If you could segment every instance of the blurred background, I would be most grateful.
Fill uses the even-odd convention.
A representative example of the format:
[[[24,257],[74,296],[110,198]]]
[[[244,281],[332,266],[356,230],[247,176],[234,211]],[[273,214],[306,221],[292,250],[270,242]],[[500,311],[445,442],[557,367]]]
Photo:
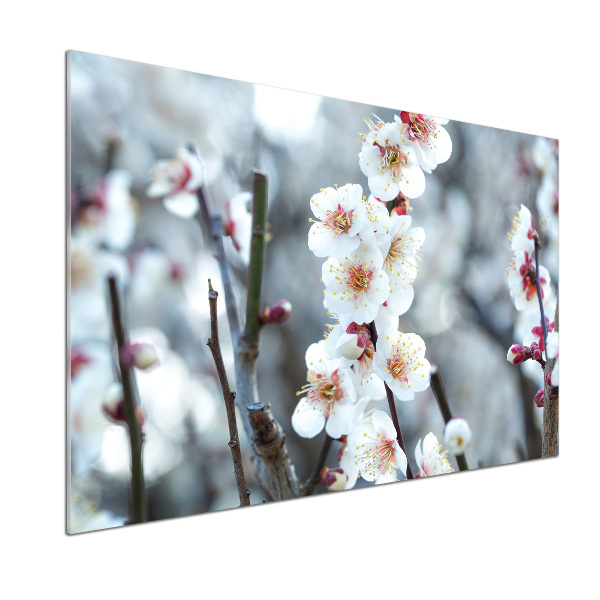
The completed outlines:
[[[322,439],[304,440],[294,433],[289,420],[297,402],[296,392],[306,381],[305,348],[322,338],[328,318],[322,304],[321,263],[307,248],[311,196],[324,187],[358,182],[368,196],[367,180],[358,166],[358,133],[367,131],[363,119],[374,114],[388,122],[401,110],[418,111],[419,107],[398,105],[394,110],[77,52],[70,52],[70,92],[71,158],[70,323],[71,531],[78,532],[122,525],[128,514],[129,452],[124,429],[109,422],[100,408],[116,378],[105,275],[117,272],[122,288],[131,341],[150,341],[158,347],[161,361],[156,369],[136,373],[141,402],[146,412],[144,460],[150,518],[154,520],[238,507],[226,416],[213,360],[206,344],[209,334],[207,279],[221,292],[219,270],[197,221],[180,219],[165,210],[161,200],[146,196],[154,161],[172,158],[185,143],[194,142],[206,166],[206,189],[215,207],[226,216],[226,204],[241,192],[251,190],[251,170],[262,169],[269,175],[269,235],[263,293],[265,306],[284,298],[293,304],[292,316],[286,323],[263,328],[258,366],[259,392],[286,432],[289,451],[301,480],[310,476]],[[470,421],[474,440],[465,454],[471,468],[509,463],[541,456],[541,411],[532,401],[543,380],[538,365],[510,366],[505,357],[511,342],[521,343],[527,325],[515,309],[506,284],[506,268],[512,257],[507,234],[522,203],[530,208],[542,241],[541,261],[549,270],[555,290],[558,283],[558,244],[556,183],[548,180],[556,145],[543,138],[451,121],[446,126],[453,143],[452,157],[426,177],[426,192],[412,203],[413,225],[425,228],[426,238],[412,308],[400,318],[400,330],[420,334],[427,343],[427,358],[441,369],[453,413]],[[431,390],[417,394],[414,401],[397,403],[409,460],[414,464],[414,445],[431,430],[441,442],[444,424]],[[245,260],[228,239],[224,239],[241,304],[245,301]],[[219,321],[221,344],[231,384],[235,390],[232,350],[221,293]],[[245,468],[253,504],[265,501],[248,460]],[[334,443],[326,465],[336,467],[338,444]],[[242,449],[249,447],[240,425]]]

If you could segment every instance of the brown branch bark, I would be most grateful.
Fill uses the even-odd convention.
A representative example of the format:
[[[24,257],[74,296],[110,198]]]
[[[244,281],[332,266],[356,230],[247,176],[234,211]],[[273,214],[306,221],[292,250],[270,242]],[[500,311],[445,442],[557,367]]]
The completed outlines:
[[[256,475],[262,487],[269,492],[273,500],[282,500],[300,496],[300,488],[293,464],[288,453],[282,428],[273,417],[269,404],[261,403],[256,403],[245,407],[250,420],[253,436],[252,441],[255,452],[253,462]]]
[[[213,289],[209,278],[209,297],[211,328],[211,337],[207,343],[212,353],[222,390],[226,409],[230,438],[228,444],[231,450],[237,487],[240,500],[240,506],[250,506],[250,493],[248,489],[244,473],[235,410],[235,402],[236,394],[230,390],[219,343],[218,331],[217,308],[218,293]]]
[[[542,446],[542,457],[558,456],[559,397],[558,388],[554,388],[546,383],[546,379],[553,369],[556,361],[555,359],[547,359],[544,371],[544,398],[543,421]],[[559,326],[559,311],[558,292],[557,294],[557,302],[554,323],[554,331],[558,332]],[[545,348],[547,354],[547,345]]]
[[[143,463],[143,450],[144,438],[141,426],[137,417],[138,408],[137,391],[135,383],[135,376],[131,369],[125,365],[122,359],[122,351],[127,342],[127,333],[123,316],[120,297],[115,276],[110,275],[108,281],[113,330],[117,347],[119,369],[124,399],[124,408],[130,451],[130,457],[131,479],[130,483],[131,495],[130,523],[140,523],[148,521],[146,496]]]
[[[240,410],[243,425],[251,443],[251,457],[257,477],[262,488],[274,499],[299,497],[300,485],[286,447],[282,428],[274,419],[267,405],[268,418],[253,418],[249,407],[260,405],[256,372],[256,363],[258,356],[262,277],[264,261],[268,185],[266,175],[254,172],[253,224],[250,265],[249,270],[249,295],[246,308],[251,324],[247,324],[242,337],[237,300],[229,267],[225,255],[223,239],[224,234],[221,215],[213,211],[205,191],[198,189],[197,194],[201,209],[197,216],[200,224],[205,223],[208,228],[219,269],[225,294],[227,313],[234,349],[234,358],[237,394],[235,401]],[[269,440],[267,447],[259,442],[265,439],[265,428],[269,422],[269,430],[279,431],[280,435]]]

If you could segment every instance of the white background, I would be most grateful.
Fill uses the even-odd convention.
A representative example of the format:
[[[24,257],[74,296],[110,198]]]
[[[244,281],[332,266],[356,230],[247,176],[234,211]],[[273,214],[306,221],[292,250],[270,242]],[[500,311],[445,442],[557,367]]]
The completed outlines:
[[[1,414],[2,480],[0,545],[5,550],[0,588],[5,598],[27,598],[55,592],[64,597],[224,598],[371,597],[516,598],[579,598],[593,591],[598,557],[598,380],[596,360],[598,269],[598,19],[583,2],[368,2],[225,2],[129,2],[105,0],[98,2],[29,2],[4,8],[2,46],[2,236],[2,375]],[[561,457],[409,484],[257,507],[72,537],[65,536],[64,447],[64,70],[66,49],[74,49],[387,106],[560,138],[561,190]]]

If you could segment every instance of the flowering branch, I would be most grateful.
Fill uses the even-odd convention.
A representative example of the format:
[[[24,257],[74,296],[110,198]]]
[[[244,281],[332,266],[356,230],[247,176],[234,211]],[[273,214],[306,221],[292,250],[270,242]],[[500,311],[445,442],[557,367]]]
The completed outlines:
[[[439,368],[435,365],[431,365],[431,375],[430,384],[435,396],[446,426],[453,418],[453,415],[449,405],[447,396]],[[464,454],[455,454],[455,455],[459,470],[464,471],[469,470],[467,462]]]
[[[545,382],[544,389],[543,425],[542,442],[542,457],[555,456],[558,454],[558,432],[559,410],[559,401],[558,388],[551,385],[550,378],[555,367],[556,359],[550,357],[546,362],[544,373]],[[559,325],[559,313],[558,292],[557,294],[557,302],[554,323],[554,331],[558,333]],[[548,347],[546,343],[546,353]]]
[[[314,470],[306,484],[306,488],[304,494],[306,496],[312,495],[318,482],[320,473],[324,465],[332,443],[333,439],[326,433],[320,453],[316,462]]]
[[[213,289],[209,278],[209,297],[211,328],[211,336],[207,343],[212,353],[223,393],[227,415],[230,437],[228,444],[231,450],[234,465],[234,469],[240,502],[240,506],[250,506],[250,492],[247,488],[243,467],[235,411],[235,400],[236,394],[230,390],[219,343],[217,313],[217,305],[218,293]]]
[[[123,359],[123,351],[127,343],[127,336],[122,315],[121,304],[115,276],[111,275],[108,279],[113,328],[117,346],[120,373],[123,390],[125,419],[127,426],[131,455],[131,499],[132,503],[130,523],[139,523],[147,521],[147,512],[143,466],[142,460],[143,444],[143,433],[137,417],[138,410],[134,374]]]

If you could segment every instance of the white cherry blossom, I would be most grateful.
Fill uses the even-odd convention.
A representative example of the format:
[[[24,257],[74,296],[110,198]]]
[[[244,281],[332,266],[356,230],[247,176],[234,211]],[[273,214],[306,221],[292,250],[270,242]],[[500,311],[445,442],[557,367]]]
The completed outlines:
[[[420,166],[425,172],[430,173],[440,164],[448,160],[452,151],[452,142],[450,136],[442,126],[447,123],[448,119],[437,118],[417,113],[402,111],[399,117],[395,116],[396,124],[404,123],[407,127],[405,133],[410,141],[414,143],[418,162]]]
[[[541,137],[537,137],[532,148],[532,156],[534,163],[543,175],[555,175],[558,169],[557,155],[558,151],[558,141],[549,138]]]
[[[527,252],[530,256],[534,254],[535,246],[533,237],[534,233],[533,222],[533,218],[529,209],[522,204],[519,212],[513,219],[513,227],[512,231],[508,233],[508,238],[511,242],[511,251],[515,253],[520,252]]]
[[[327,306],[342,316],[347,317],[358,323],[370,323],[375,317],[379,308],[388,298],[390,291],[389,277],[383,270],[383,257],[378,248],[373,245],[361,242],[355,251],[340,259],[332,257],[323,264],[322,271],[322,278],[326,286],[325,299]]]
[[[378,334],[377,349],[373,358],[373,365],[374,371],[389,387],[400,400],[413,400],[415,391],[423,391],[429,387],[431,365],[425,357],[425,344],[421,337],[413,333],[404,333],[394,330],[386,330]]]
[[[292,416],[292,425],[297,434],[306,438],[311,438],[319,434],[324,428],[329,436],[336,439],[349,433],[352,428],[356,395],[349,371],[343,368],[340,359],[328,360],[325,356],[324,341],[322,340],[307,349],[306,356],[307,375],[308,383],[297,395],[306,394],[299,402]]]
[[[381,121],[374,123],[370,120],[366,120],[370,130],[364,137],[363,146],[359,156],[359,163],[361,170],[368,178],[369,187],[374,196],[381,201],[387,201],[396,198],[400,192],[408,198],[418,198],[425,190],[425,177],[418,163],[417,155],[414,144],[410,141],[406,132],[407,126],[402,123],[385,123]]]
[[[419,271],[417,267],[418,254],[421,250],[425,239],[425,233],[422,227],[416,227],[410,228],[412,220],[411,216],[403,216],[395,213],[391,216],[389,234],[390,244],[385,255],[384,264],[384,271],[388,274],[390,282],[390,294],[386,302],[386,306],[391,314],[402,315],[410,308],[414,297],[413,283]]]
[[[252,215],[249,207],[252,197],[251,192],[241,192],[225,203],[226,215],[226,219],[223,224],[225,235],[230,236],[233,244],[244,264],[248,265],[250,257],[250,248],[252,233]]]
[[[348,479],[345,485],[345,489],[352,489],[355,485],[359,474],[358,465],[354,455],[355,451],[349,441],[353,431],[363,424],[371,423],[371,416],[372,410],[365,411],[370,399],[369,397],[362,397],[355,403],[354,409],[352,429],[350,434],[342,437],[342,443],[338,455],[339,465],[347,475]]]
[[[524,318],[521,327],[525,332],[522,344],[530,347],[533,343],[537,343],[541,351],[545,351],[545,346],[541,318],[539,313],[532,312],[530,313],[524,313]],[[553,331],[555,323],[550,321],[549,317],[545,315],[547,334]],[[549,313],[552,314],[554,312],[549,304]]]
[[[89,243],[97,246],[103,244],[114,250],[125,250],[131,243],[135,234],[136,220],[135,200],[131,197],[131,190],[132,176],[127,172],[120,169],[115,169],[108,172],[103,179],[99,182],[90,198],[86,199],[80,206],[77,219],[77,236],[86,239]]]
[[[429,433],[424,439],[421,448],[421,438],[415,449],[415,459],[420,471],[415,477],[429,477],[454,472],[453,468],[446,457],[448,451],[442,451],[441,446],[433,433]]]
[[[517,310],[539,310],[539,304],[536,283],[536,268],[534,262],[534,258],[527,252],[517,252],[514,257],[507,270],[507,279],[510,293],[514,301]],[[542,294],[542,300],[544,304],[551,300],[550,275],[548,271],[544,266],[539,265],[540,281],[540,286]]]
[[[204,182],[204,166],[197,154],[188,148],[183,148],[178,151],[175,159],[157,161],[153,167],[151,175],[152,182],[146,192],[149,197],[164,197],[163,202],[166,209],[178,216],[184,218],[192,218],[199,209],[199,203],[195,193]]]
[[[312,196],[310,203],[311,209],[314,215],[319,221],[313,223],[308,234],[308,247],[316,256],[321,257],[331,256],[342,257],[355,250],[360,243],[359,233],[364,229],[368,232],[370,228],[361,185],[348,184],[338,189],[329,187]]]
[[[361,230],[360,235],[362,241],[373,241],[376,245],[380,245],[388,236],[390,225],[390,215],[387,209],[385,202],[377,199],[371,193],[368,198],[364,200],[364,203],[368,219],[368,226]]]
[[[358,324],[352,321],[348,325],[349,318],[341,320],[338,324],[332,327],[325,340],[324,348],[328,358],[341,358],[344,367],[351,367],[352,380],[359,396],[368,396],[373,400],[379,400],[385,397],[385,389],[383,381],[373,372],[373,363],[374,349],[368,324]],[[331,312],[329,316],[334,316]]]
[[[555,174],[547,174],[543,176],[541,184],[536,195],[536,203],[540,216],[540,220],[543,227],[554,240],[558,238],[559,221],[559,206],[558,183]]]
[[[397,433],[390,417],[384,411],[376,410],[372,414],[371,423],[360,425],[349,437],[348,443],[350,450],[354,452],[354,456],[359,473],[365,480],[379,484],[397,481],[396,470],[398,469],[406,476],[407,458],[397,441]]]

